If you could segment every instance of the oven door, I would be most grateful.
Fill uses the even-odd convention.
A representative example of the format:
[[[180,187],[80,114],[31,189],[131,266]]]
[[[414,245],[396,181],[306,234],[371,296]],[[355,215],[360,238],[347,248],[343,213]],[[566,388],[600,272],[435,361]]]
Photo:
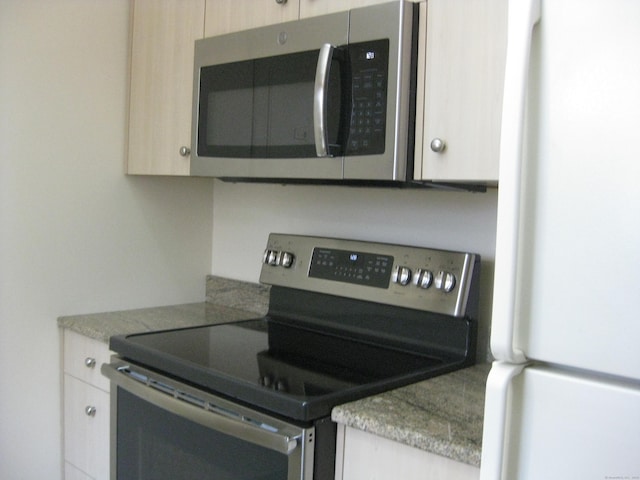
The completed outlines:
[[[313,475],[314,441],[314,427],[302,428],[236,404],[134,365],[120,361],[102,365],[102,372],[112,381],[111,398],[111,480],[171,479],[262,480],[311,480]]]

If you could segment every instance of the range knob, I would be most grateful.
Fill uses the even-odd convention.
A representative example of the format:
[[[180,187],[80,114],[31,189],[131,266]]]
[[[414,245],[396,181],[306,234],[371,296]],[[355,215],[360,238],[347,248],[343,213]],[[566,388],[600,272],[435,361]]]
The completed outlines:
[[[263,259],[263,263],[269,265],[276,266],[277,262],[278,252],[274,250],[266,249],[264,253]]]
[[[422,289],[426,289],[430,287],[433,281],[433,274],[430,270],[424,269],[418,269],[415,273],[413,277],[413,284]]]
[[[456,278],[454,274],[449,272],[441,271],[435,276],[434,285],[436,289],[442,290],[447,293],[451,292],[455,288],[456,282]]]
[[[288,252],[279,252],[277,256],[277,264],[285,268],[289,268],[293,265],[294,256],[292,253]]]
[[[273,384],[273,379],[271,375],[265,374],[267,375],[262,376],[259,381],[261,385],[267,388],[271,388]]]
[[[399,284],[404,286],[408,284],[412,277],[411,271],[409,267],[403,266],[396,266],[392,273],[392,281]]]

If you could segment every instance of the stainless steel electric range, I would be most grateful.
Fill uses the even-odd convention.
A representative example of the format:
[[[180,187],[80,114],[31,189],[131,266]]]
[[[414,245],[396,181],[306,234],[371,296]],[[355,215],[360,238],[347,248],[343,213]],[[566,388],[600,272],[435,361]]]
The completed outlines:
[[[295,480],[328,480],[334,477],[335,449],[335,424],[329,419],[333,406],[466,367],[475,363],[476,320],[480,258],[476,254],[340,239],[278,234],[271,234],[264,254],[260,282],[271,286],[268,314],[264,318],[165,331],[112,337],[109,346],[118,355],[101,369],[112,380],[112,479],[138,479]]]

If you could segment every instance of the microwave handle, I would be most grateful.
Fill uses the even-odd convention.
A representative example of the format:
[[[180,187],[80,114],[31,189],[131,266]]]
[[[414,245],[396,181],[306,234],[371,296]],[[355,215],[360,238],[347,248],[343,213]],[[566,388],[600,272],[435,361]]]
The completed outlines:
[[[313,116],[314,120],[314,132],[316,151],[317,157],[327,157],[331,156],[329,151],[327,127],[327,98],[330,67],[335,47],[328,43],[322,45],[319,53],[315,77],[314,90]]]

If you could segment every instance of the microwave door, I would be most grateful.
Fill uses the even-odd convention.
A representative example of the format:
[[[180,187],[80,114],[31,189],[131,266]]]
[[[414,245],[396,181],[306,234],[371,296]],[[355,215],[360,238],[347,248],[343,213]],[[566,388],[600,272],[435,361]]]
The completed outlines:
[[[204,156],[242,158],[302,158],[315,156],[312,113],[313,103],[313,85],[316,57],[315,52],[302,52],[278,56],[206,67],[201,70],[201,91],[199,109],[198,153]]]
[[[331,161],[328,157],[339,157],[341,153],[343,113],[349,107],[348,100],[343,99],[342,64],[338,60],[340,50],[331,48],[333,55],[327,57],[321,49],[201,68],[197,152],[199,157],[210,158],[211,164],[224,165],[216,176],[260,176],[276,178],[300,177],[342,178],[342,160]],[[323,70],[320,106],[318,109],[317,90],[319,63]],[[317,155],[318,142],[323,144],[324,154]],[[317,115],[321,115],[321,128],[318,127]],[[302,163],[293,159],[306,159]]]
[[[265,132],[264,139],[256,139],[256,143],[263,141],[267,150],[258,154],[267,158],[311,158],[340,156],[341,152],[341,134],[343,111],[349,107],[347,98],[343,98],[343,64],[340,60],[340,49],[327,44],[320,49],[265,60],[264,83],[267,87],[261,90],[263,111],[254,110],[254,118],[266,122],[256,130]],[[321,154],[317,151],[321,144]]]

